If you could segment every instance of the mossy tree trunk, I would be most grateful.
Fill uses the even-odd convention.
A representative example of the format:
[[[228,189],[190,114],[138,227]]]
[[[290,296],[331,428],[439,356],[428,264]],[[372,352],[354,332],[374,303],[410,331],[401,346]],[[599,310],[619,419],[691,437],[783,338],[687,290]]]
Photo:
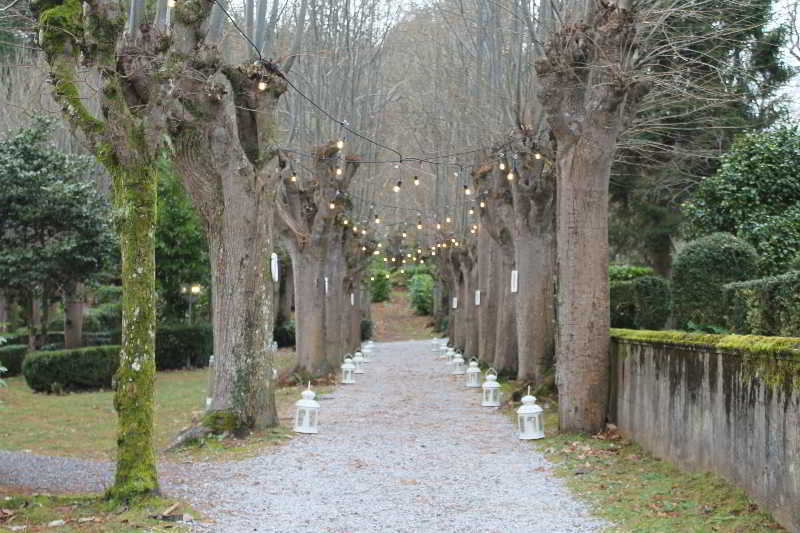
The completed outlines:
[[[483,363],[490,363],[494,361],[495,348],[497,332],[497,309],[500,286],[495,266],[497,259],[496,245],[486,229],[481,225],[478,235],[478,249],[477,253],[478,271],[478,289],[480,293],[480,302],[477,319],[478,331],[478,350],[477,357]]]
[[[545,47],[544,57],[535,63],[542,89],[538,95],[556,143],[555,160],[557,175],[557,224],[558,321],[556,350],[561,430],[593,433],[603,429],[607,408],[609,323],[608,280],[608,194],[609,178],[618,136],[624,124],[636,110],[645,89],[630,76],[636,50],[636,27],[632,12],[626,7],[597,2],[589,7],[581,24],[567,24],[556,31]]]
[[[80,347],[82,344],[82,332],[85,303],[84,286],[80,283],[75,283],[65,288],[63,296],[64,314],[64,344],[67,349]]]

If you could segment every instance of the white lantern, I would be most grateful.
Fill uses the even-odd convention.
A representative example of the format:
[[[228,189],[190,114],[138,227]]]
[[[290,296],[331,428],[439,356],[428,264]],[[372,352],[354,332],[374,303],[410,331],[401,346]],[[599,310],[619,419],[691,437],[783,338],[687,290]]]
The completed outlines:
[[[363,356],[360,352],[356,352],[355,357],[354,355],[353,362],[355,366],[354,374],[365,374],[364,365],[364,361]]]
[[[500,386],[497,382],[497,376],[496,372],[493,368],[488,371],[487,370],[486,379],[482,385],[483,396],[481,405],[488,407],[496,407],[500,406]]]
[[[369,351],[366,350],[362,352],[356,352],[355,356],[361,355],[363,360],[362,362],[363,364],[367,364],[371,362],[371,360],[368,355]]]
[[[446,355],[447,355],[447,365],[452,365],[453,363],[454,358],[456,354],[455,350],[451,348],[448,348]]]
[[[310,390],[310,382],[308,388],[301,394],[302,399],[296,402],[296,413],[294,431],[300,433],[314,434],[318,433],[318,415],[320,404],[314,400],[315,396],[314,392]]]
[[[341,384],[356,384],[354,376],[355,365],[352,363],[352,359],[349,357],[345,357],[344,362],[341,366],[342,373],[342,377]]]
[[[468,367],[466,371],[466,387],[471,388],[481,388],[480,380],[481,372],[477,361],[473,358],[470,362]]]
[[[517,410],[518,417],[519,439],[524,440],[540,439],[544,437],[543,424],[543,411],[541,407],[535,404],[536,398],[530,395],[530,387],[528,388],[528,394],[521,399],[523,405]]]
[[[454,368],[451,374],[454,375],[465,375],[465,361],[460,353],[456,353],[453,359],[453,366]]]

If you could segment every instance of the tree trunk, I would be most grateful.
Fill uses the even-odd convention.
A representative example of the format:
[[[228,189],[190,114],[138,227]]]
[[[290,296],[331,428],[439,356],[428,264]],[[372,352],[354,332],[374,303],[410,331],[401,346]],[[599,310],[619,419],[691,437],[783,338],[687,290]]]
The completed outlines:
[[[293,267],[289,258],[280,262],[280,286],[277,319],[282,322],[290,320],[292,316],[292,312],[294,297]]]
[[[517,379],[540,384],[553,361],[555,338],[554,307],[554,248],[553,235],[543,228],[543,232],[535,231],[531,234],[524,234],[515,239],[515,250],[519,292],[515,294],[518,352]]]
[[[478,239],[478,290],[480,290],[480,304],[478,308],[478,360],[486,364],[494,361],[497,326],[497,312],[499,281],[495,267],[497,259],[497,246],[484,227],[481,227]]]
[[[250,193],[253,185],[243,178],[238,185],[230,184],[225,193],[225,209],[216,222],[209,225],[209,248],[212,267],[212,289],[215,366],[215,373],[213,385],[214,395],[205,418],[205,425],[216,431],[271,427],[278,424],[272,375],[274,356],[272,329],[274,318],[273,282],[270,263],[273,250],[273,219],[271,207],[261,204],[274,201],[269,189],[262,195]]]
[[[558,154],[557,229],[558,291],[557,383],[559,396],[560,425],[563,430],[594,433],[603,429],[606,415],[608,379],[609,315],[608,286],[608,185],[616,135],[597,133],[599,138],[560,145]]]
[[[341,227],[334,226],[328,237],[325,277],[327,281],[327,292],[325,296],[325,340],[324,345],[329,369],[337,369],[342,362],[345,351],[342,333],[342,323],[347,314],[344,305],[344,269],[345,269],[342,245]]]
[[[323,250],[309,248],[300,252],[292,242],[289,247],[292,258],[293,273],[295,292],[295,316],[297,361],[295,371],[305,377],[319,377],[327,374],[332,370],[325,357],[325,294],[323,268],[324,257]]]
[[[510,290],[510,283],[511,271],[514,267],[513,261],[508,252],[497,254],[496,276],[499,280],[499,286],[497,308],[497,331],[494,351],[495,355],[493,365],[497,372],[509,375],[516,375],[518,356],[515,311],[513,296]]]
[[[464,330],[465,334],[464,349],[465,360],[478,355],[478,346],[479,334],[477,321],[478,315],[478,306],[475,305],[475,291],[478,287],[477,278],[477,263],[470,258],[462,262],[462,272],[464,276],[465,282],[464,313]]]
[[[122,343],[119,366],[115,376],[114,406],[118,416],[117,443],[117,462],[114,486],[108,491],[111,497],[118,500],[127,500],[138,495],[158,492],[159,488],[152,435],[154,407],[156,310],[155,305],[155,234],[158,170],[144,163],[138,168],[131,164],[116,169],[113,176],[114,206],[117,212],[127,214],[119,217],[118,226],[122,263]]]
[[[64,342],[66,350],[82,346],[82,333],[83,319],[85,304],[83,290],[83,284],[75,284],[65,289],[63,301],[64,301]]]
[[[9,300],[6,292],[0,289],[0,333],[8,331],[9,325]]]

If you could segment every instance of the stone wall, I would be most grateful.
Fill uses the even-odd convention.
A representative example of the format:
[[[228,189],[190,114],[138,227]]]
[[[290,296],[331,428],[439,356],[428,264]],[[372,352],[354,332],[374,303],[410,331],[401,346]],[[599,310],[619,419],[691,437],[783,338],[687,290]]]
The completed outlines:
[[[680,334],[675,332],[637,332],[612,329],[610,417],[624,433],[655,455],[689,471],[710,471],[720,475],[746,491],[752,499],[771,512],[775,519],[790,531],[800,533],[800,339],[781,339],[777,345],[768,338]]]

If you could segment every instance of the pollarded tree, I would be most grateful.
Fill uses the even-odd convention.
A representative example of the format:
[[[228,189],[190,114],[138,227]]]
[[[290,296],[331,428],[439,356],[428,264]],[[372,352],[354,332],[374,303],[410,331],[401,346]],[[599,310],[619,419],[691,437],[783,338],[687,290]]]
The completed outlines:
[[[683,206],[687,218],[689,235],[696,237],[718,232],[731,233],[753,245],[759,254],[759,268],[762,274],[771,275],[785,272],[792,260],[800,251],[800,180],[797,176],[797,169],[800,165],[800,130],[796,125],[744,136],[737,140],[730,151],[722,157],[721,166],[718,172],[702,181]]]
[[[127,7],[110,0],[42,0],[32,6],[40,24],[40,42],[49,65],[54,91],[64,114],[112,176],[115,216],[122,252],[123,310],[122,346],[114,405],[119,415],[116,479],[108,495],[123,499],[159,491],[152,440],[155,316],[154,239],[158,162],[167,147],[177,171],[207,226],[212,273],[215,354],[214,395],[203,423],[204,431],[215,429],[240,430],[277,424],[271,373],[272,288],[267,276],[267,262],[273,247],[271,227],[276,180],[277,102],[288,86],[279,66],[265,61],[230,61],[217,45],[224,16],[215,0],[159,0],[154,4],[133,0]],[[278,8],[269,22],[262,16],[248,29],[257,48],[271,51]],[[100,73],[99,85],[93,93],[82,85],[81,73],[86,66]],[[304,26],[306,0],[298,4],[294,46],[299,46]],[[85,100],[91,93],[100,97],[100,113],[93,113]],[[266,2],[261,1],[257,13],[266,14]],[[255,2],[249,2],[248,12],[253,14]],[[284,66],[284,73],[291,65],[293,54]]]
[[[93,164],[89,158],[65,154],[48,144],[51,122],[38,118],[31,127],[19,131],[0,142],[0,278],[3,289],[13,291],[24,302],[30,330],[30,345],[34,347],[37,335],[33,328],[33,305],[36,294],[43,293],[45,303],[58,292],[65,296],[73,293],[75,285],[88,281],[108,263],[114,245],[113,234],[108,223],[109,209],[86,176]],[[65,326],[65,344],[69,347],[80,346],[80,334],[70,336]],[[46,329],[48,305],[44,305],[42,325]]]
[[[329,248],[341,248],[342,219],[337,222],[337,217],[350,207],[346,195],[352,179],[359,168],[357,160],[344,158],[338,140],[318,148],[315,152],[314,166],[311,172],[286,172],[277,197],[278,212],[284,225],[283,236],[292,261],[295,296],[296,345],[297,359],[296,371],[306,375],[317,376],[325,375],[333,369],[326,344],[326,307],[327,295],[335,285],[326,270],[326,261],[329,257]]]

